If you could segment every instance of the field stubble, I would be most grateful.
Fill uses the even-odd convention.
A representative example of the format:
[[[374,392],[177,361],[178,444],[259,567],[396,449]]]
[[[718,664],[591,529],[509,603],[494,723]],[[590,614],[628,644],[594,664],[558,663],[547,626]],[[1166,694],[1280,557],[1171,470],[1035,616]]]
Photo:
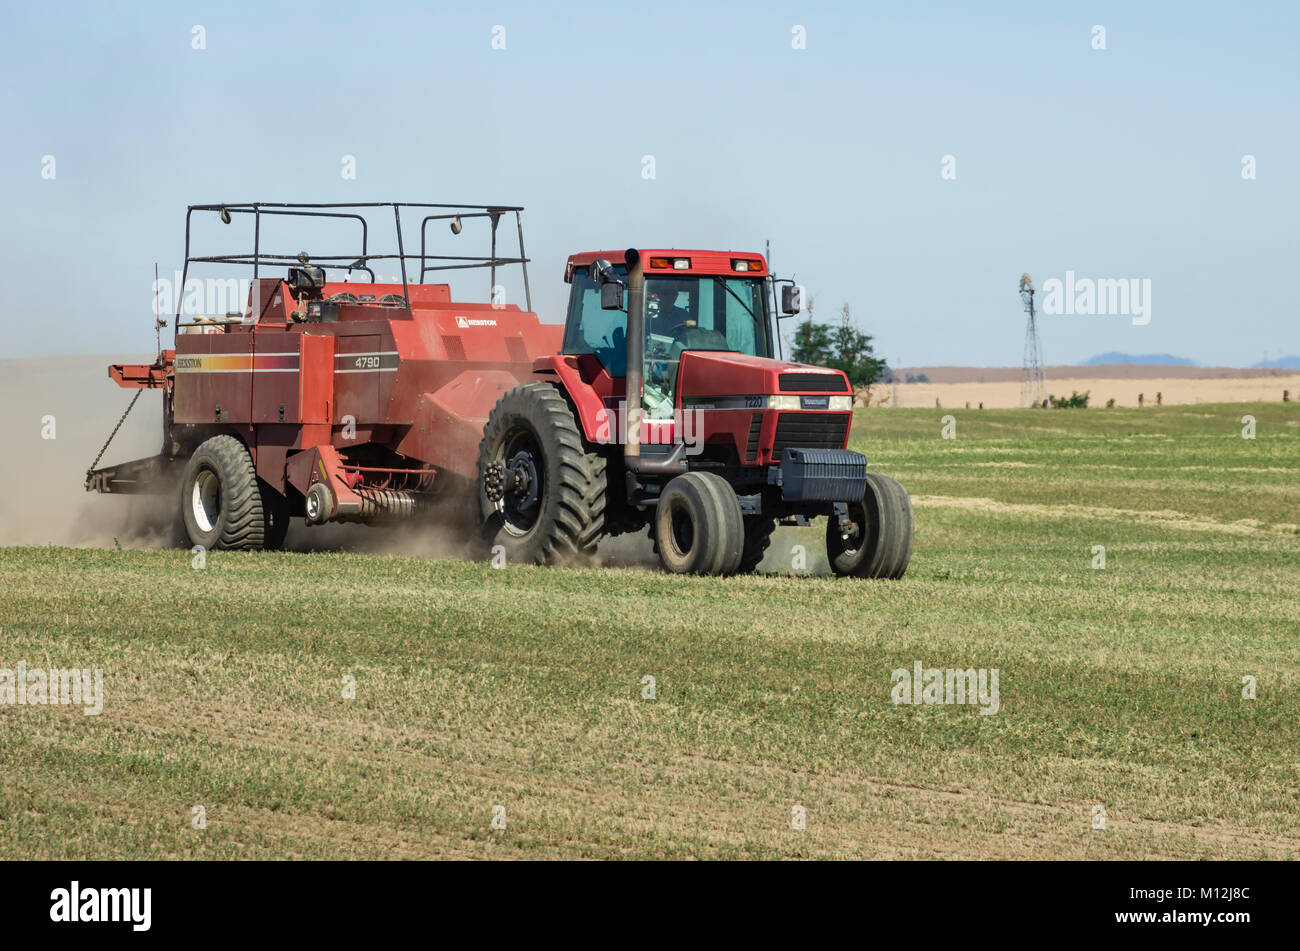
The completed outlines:
[[[177,550],[0,548],[0,666],[103,667],[107,700],[101,717],[59,707],[0,707],[0,839],[7,857],[672,857],[1285,858],[1300,854],[1300,534],[1300,412],[1265,404],[1129,410],[956,412],[956,439],[943,439],[935,410],[859,411],[853,443],[917,497],[917,545],[911,570],[896,584],[826,578],[820,530],[780,530],[760,576],[688,580],[629,568],[548,569],[343,553],[210,553],[203,571]],[[891,670],[924,666],[999,669],[1001,708],[891,704]],[[1242,414],[1257,417],[1257,439],[1241,439]],[[1257,699],[1242,699],[1242,677],[1257,679]],[[792,807],[806,809],[806,829],[792,829]],[[195,805],[206,809],[206,829],[191,828]],[[802,544],[812,576],[793,570]],[[1106,829],[1092,829],[1095,806],[1105,807]],[[344,699],[344,677],[355,677],[355,699]],[[1090,567],[1104,545],[1105,569]]]

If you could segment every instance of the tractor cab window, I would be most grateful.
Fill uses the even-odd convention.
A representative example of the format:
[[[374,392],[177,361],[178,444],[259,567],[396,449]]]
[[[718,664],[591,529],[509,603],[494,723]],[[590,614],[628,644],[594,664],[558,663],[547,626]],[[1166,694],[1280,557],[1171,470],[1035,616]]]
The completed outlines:
[[[588,268],[575,268],[563,352],[567,354],[594,354],[613,378],[626,376],[626,306],[621,310],[602,310],[600,305],[601,287],[591,276]],[[621,279],[626,280],[626,267],[617,264],[614,269]]]
[[[649,418],[667,418],[673,415],[678,367],[683,350],[733,351],[753,356],[768,356],[764,284],[759,280],[704,276],[661,277],[648,275],[646,281],[645,409]]]
[[[769,356],[765,286],[762,280],[706,276],[646,276],[644,407],[648,418],[672,418],[678,369],[683,350],[732,351],[754,356]],[[605,311],[600,306],[600,287],[586,268],[575,268],[563,349],[566,354],[594,354],[612,377],[626,377],[626,309]],[[626,280],[626,267],[616,264],[615,273]]]

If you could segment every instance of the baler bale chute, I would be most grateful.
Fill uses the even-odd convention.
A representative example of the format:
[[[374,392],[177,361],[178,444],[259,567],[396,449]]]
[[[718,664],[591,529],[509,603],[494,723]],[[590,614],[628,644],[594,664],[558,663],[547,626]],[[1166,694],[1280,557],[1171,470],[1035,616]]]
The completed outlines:
[[[394,203],[304,205],[253,203],[190,206],[186,217],[185,290],[191,264],[253,269],[243,310],[185,317],[178,293],[174,344],[149,365],[112,365],[108,374],[121,387],[163,393],[163,449],[154,457],[97,469],[87,471],[86,490],[113,493],[175,493],[181,540],[204,548],[273,549],[282,546],[290,520],[390,524],[418,519],[435,510],[472,513],[475,546],[505,552],[508,563],[582,562],[609,536],[646,529],[670,572],[724,575],[756,569],[778,524],[802,525],[825,515],[828,559],[837,575],[900,578],[911,559],[912,513],[907,493],[892,478],[868,472],[866,456],[847,449],[853,394],[845,373],[779,359],[777,321],[800,310],[792,282],[773,279],[761,254],[648,248],[571,255],[564,272],[572,294],[565,325],[543,325],[532,310],[519,207]],[[287,218],[308,222],[356,225],[359,246],[350,254],[268,253],[261,246],[264,225]],[[191,228],[195,215],[253,219],[253,252],[192,255]],[[476,218],[490,227],[488,255],[432,254],[428,228],[447,223],[454,236]],[[424,282],[431,273],[486,268],[492,290],[487,304],[452,300],[449,284]],[[369,215],[392,213],[396,251],[371,252]],[[519,267],[526,309],[498,297],[498,270]],[[518,256],[498,254],[498,226],[514,216]],[[419,219],[419,253],[407,251],[401,218]],[[400,280],[377,281],[376,266],[400,270]]]

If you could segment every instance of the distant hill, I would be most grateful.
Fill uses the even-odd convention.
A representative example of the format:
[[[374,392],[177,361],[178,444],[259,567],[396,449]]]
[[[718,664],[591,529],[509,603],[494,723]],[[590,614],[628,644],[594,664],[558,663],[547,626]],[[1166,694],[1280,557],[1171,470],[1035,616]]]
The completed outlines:
[[[1176,366],[1197,366],[1196,362],[1188,359],[1165,354],[1132,355],[1119,352],[1105,352],[1082,362],[1080,366],[1115,365],[1153,365]]]
[[[1269,368],[1288,369],[1295,370],[1300,369],[1300,356],[1296,355],[1291,355],[1274,360],[1264,361],[1252,365],[1257,368]]]

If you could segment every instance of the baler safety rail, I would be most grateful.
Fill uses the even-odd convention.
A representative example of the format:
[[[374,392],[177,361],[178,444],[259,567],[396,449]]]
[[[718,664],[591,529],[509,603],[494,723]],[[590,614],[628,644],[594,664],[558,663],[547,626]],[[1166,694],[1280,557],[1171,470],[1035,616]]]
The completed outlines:
[[[367,271],[373,284],[376,276],[370,262],[396,263],[400,271],[404,302],[409,309],[412,272],[408,274],[408,262],[418,262],[418,283],[422,284],[430,272],[479,268],[488,269],[491,292],[495,293],[498,268],[517,264],[521,269],[526,310],[532,312],[531,296],[521,218],[523,206],[440,203],[376,202],[306,203],[260,202],[241,202],[191,205],[187,207],[184,263],[180,286],[186,286],[191,264],[218,264],[251,267],[256,281],[263,267],[280,267],[304,260],[299,254],[271,253],[263,247],[262,224],[263,216],[345,219],[355,221],[360,227],[360,250],[339,255],[313,251],[309,258],[316,264],[350,272],[354,270]],[[202,255],[192,254],[192,220],[195,212],[215,212],[226,225],[238,214],[253,217],[253,251]],[[433,254],[428,243],[428,226],[433,222],[449,221],[453,235],[459,235],[466,219],[487,219],[490,227],[490,249],[488,255],[461,255]],[[373,253],[370,248],[370,213],[392,211],[397,252]],[[511,214],[515,217],[518,255],[503,256],[498,251],[498,230],[501,218]],[[407,252],[401,216],[403,210],[423,216],[420,220],[420,253]],[[183,299],[180,295],[172,329],[179,331]]]

